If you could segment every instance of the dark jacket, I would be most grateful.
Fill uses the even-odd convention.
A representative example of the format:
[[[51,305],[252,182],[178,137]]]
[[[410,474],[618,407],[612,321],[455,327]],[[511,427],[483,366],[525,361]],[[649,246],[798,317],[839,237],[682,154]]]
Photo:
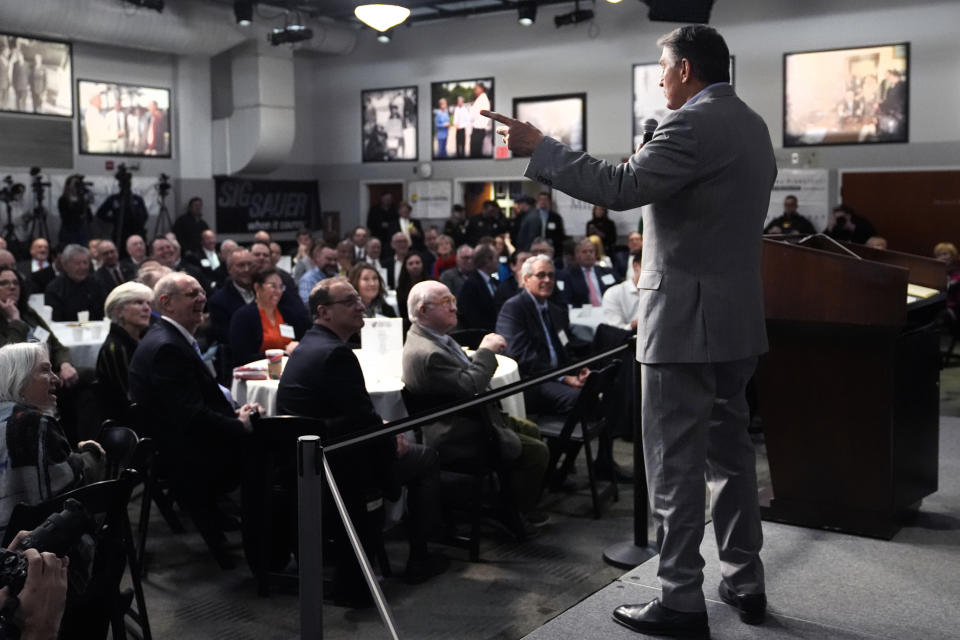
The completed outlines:
[[[483,278],[477,270],[473,270],[466,277],[457,297],[458,317],[458,328],[465,329],[484,329],[492,331],[496,324],[498,308],[494,297]],[[495,288],[499,284],[496,280],[490,281]]]
[[[96,372],[102,416],[118,420],[127,419],[130,402],[128,394],[129,380],[129,366],[138,343],[127,331],[115,323],[111,323],[109,333],[98,354],[96,365]]]
[[[44,291],[45,299],[45,304],[52,307],[52,320],[57,322],[66,321],[77,321],[77,311],[88,311],[90,320],[101,320],[104,316],[104,307],[105,295],[94,277],[89,276],[79,283],[69,279],[64,273],[51,280]]]
[[[524,216],[519,225],[515,246],[517,250],[527,251],[535,238],[541,236],[541,218],[538,209],[531,209]],[[564,240],[566,236],[562,217],[554,211],[549,211],[547,219],[546,228],[544,237],[550,241],[557,255],[561,254]]]
[[[559,277],[565,282],[564,295],[572,306],[578,307],[590,304],[589,289],[582,268],[575,266],[561,273]],[[603,293],[616,283],[616,278],[611,270],[598,266],[593,267],[599,286],[598,297],[602,299]]]
[[[255,301],[241,307],[233,314],[230,323],[228,336],[229,340],[232,366],[240,366],[265,357],[264,353],[260,350],[263,340],[263,327],[257,303]],[[300,340],[309,326],[299,321],[295,324],[286,318],[282,311],[280,311],[284,323],[293,327],[296,340]]]
[[[546,335],[543,330],[534,298],[525,291],[521,291],[504,303],[496,322],[496,332],[505,338],[507,344],[506,355],[516,360],[522,377],[526,377],[550,369],[550,353]],[[568,315],[565,308],[548,301],[548,307],[555,333],[552,338],[559,366],[569,361],[568,352],[559,334],[562,332],[568,341],[573,339],[570,332]]]
[[[102,266],[94,272],[94,277],[99,285],[105,297],[118,285],[131,280],[136,276],[136,268],[129,263],[119,262],[116,268],[120,271],[121,282],[116,282],[112,274],[108,271],[106,267]]]
[[[195,256],[202,257],[202,251],[201,238],[203,231],[208,230],[209,226],[203,218],[197,218],[188,212],[178,217],[173,226],[172,230],[176,237],[184,256],[189,253]]]
[[[235,312],[246,304],[243,298],[233,285],[232,280],[228,278],[218,288],[208,301],[208,310],[211,315],[211,321],[216,339],[222,343],[228,343],[231,318]],[[278,308],[287,323],[295,327],[307,327],[309,323],[309,317],[305,306],[299,296],[297,287],[289,285],[283,275],[280,276],[284,281],[286,288],[278,304]]]

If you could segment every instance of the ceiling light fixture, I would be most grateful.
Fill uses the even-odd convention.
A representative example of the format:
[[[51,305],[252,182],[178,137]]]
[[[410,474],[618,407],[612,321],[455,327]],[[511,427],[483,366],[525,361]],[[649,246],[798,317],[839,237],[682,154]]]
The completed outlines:
[[[536,19],[537,7],[536,2],[529,0],[524,0],[518,3],[518,23],[524,26],[529,26],[533,25]]]
[[[367,4],[358,6],[354,10],[355,16],[362,22],[379,32],[385,32],[405,21],[410,16],[410,9],[399,5],[385,4]]]
[[[618,4],[623,0],[606,0],[607,3],[612,4]]]
[[[389,30],[378,33],[376,37],[377,41],[382,44],[387,44],[391,42],[393,30],[389,28]]]
[[[234,3],[234,8],[235,18],[238,25],[246,27],[252,23],[253,13],[253,2],[246,0],[236,0]]]

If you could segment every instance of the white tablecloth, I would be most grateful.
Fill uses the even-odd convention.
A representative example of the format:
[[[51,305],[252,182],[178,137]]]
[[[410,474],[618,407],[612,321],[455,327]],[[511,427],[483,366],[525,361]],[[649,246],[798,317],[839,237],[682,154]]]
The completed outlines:
[[[82,324],[75,322],[49,322],[48,324],[52,332],[62,344],[70,349],[71,353],[70,362],[76,367],[95,367],[99,351],[109,332],[110,320],[93,321]]]
[[[377,411],[384,419],[392,421],[407,416],[401,393],[404,384],[399,378],[383,375],[384,371],[399,368],[378,366],[375,358],[363,353],[363,350],[355,350],[364,373],[366,388]],[[231,394],[238,403],[257,402],[266,410],[267,415],[277,415],[276,400],[278,380],[253,380],[233,379]],[[517,362],[508,357],[497,355],[498,366],[491,384],[494,389],[520,380]],[[513,416],[522,418],[526,416],[522,392],[501,401],[504,411]],[[259,360],[246,365],[250,367],[266,369],[266,360]],[[284,367],[288,359],[284,357]]]
[[[579,338],[588,342],[592,341],[597,328],[603,321],[603,316],[602,307],[596,307],[589,305],[577,308],[571,308],[569,311],[569,317],[571,328],[571,332]]]

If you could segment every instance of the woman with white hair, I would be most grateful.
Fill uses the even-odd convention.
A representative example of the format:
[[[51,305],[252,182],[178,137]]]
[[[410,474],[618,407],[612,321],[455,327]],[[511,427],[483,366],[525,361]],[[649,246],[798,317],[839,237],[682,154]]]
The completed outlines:
[[[126,418],[130,402],[128,398],[128,367],[138,343],[150,324],[153,292],[148,286],[137,282],[126,282],[114,288],[105,301],[104,312],[111,322],[109,333],[99,352],[96,367],[103,417],[122,420]]]
[[[17,503],[37,504],[83,485],[103,479],[104,450],[93,440],[78,443],[79,452],[72,451],[62,428],[55,416],[59,378],[53,371],[46,345],[34,341],[0,346],[0,469],[4,470],[0,475],[0,537],[2,537],[13,509]]]

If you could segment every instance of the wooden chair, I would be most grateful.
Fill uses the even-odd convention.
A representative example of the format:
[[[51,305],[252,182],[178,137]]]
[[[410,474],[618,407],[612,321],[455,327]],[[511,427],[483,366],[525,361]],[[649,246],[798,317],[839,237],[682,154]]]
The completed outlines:
[[[602,501],[611,495],[615,502],[619,497],[617,482],[613,479],[603,487],[599,487],[594,469],[595,458],[592,443],[606,427],[606,422],[600,409],[601,392],[610,388],[621,364],[620,359],[614,359],[602,368],[592,372],[583,387],[573,408],[567,416],[540,415],[537,420],[541,435],[549,442],[551,454],[544,486],[552,487],[556,478],[560,483],[573,468],[578,451],[583,448],[595,519],[602,516]]]

